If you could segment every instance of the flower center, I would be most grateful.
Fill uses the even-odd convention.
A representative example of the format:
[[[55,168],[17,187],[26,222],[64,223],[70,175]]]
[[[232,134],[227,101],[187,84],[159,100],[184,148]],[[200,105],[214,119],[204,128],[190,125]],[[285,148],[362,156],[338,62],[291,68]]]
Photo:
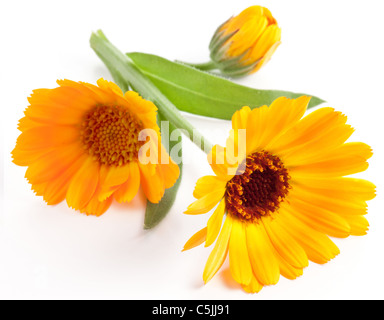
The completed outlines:
[[[117,106],[97,106],[86,114],[82,123],[81,138],[85,150],[96,160],[102,164],[120,166],[130,162],[138,157],[138,152],[144,141],[138,141],[139,132],[143,129],[142,123],[131,113],[124,108]]]
[[[244,174],[234,176],[227,184],[225,196],[228,213],[233,215],[244,221],[254,221],[264,216],[275,212],[288,193],[290,187],[289,182],[290,177],[287,170],[279,158],[263,151],[252,154],[246,158],[246,164]]]

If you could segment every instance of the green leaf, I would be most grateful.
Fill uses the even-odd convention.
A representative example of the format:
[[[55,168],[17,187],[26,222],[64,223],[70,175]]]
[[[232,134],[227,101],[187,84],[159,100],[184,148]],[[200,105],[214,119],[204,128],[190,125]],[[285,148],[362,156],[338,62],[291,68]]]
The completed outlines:
[[[179,177],[175,184],[170,188],[166,189],[163,197],[160,202],[156,204],[149,201],[147,201],[144,223],[144,229],[150,229],[154,227],[160,223],[167,214],[172,207],[174,202],[180,185],[182,173],[182,161],[179,165],[180,173]],[[179,141],[164,141],[164,136],[162,136],[162,142],[168,153],[170,154],[170,150],[178,143],[182,144],[182,138],[180,133],[179,137]],[[160,111],[158,111],[158,124],[161,129],[161,121],[168,121],[162,115]],[[169,138],[174,130],[178,130],[169,122]],[[182,153],[181,147],[178,156],[181,157]],[[177,159],[172,159],[175,161]]]
[[[177,62],[173,62],[155,55],[135,52],[126,54],[135,64],[172,103],[180,110],[199,115],[223,119],[230,120],[234,112],[245,106],[253,108],[271,104],[277,98],[283,96],[290,98],[296,98],[305,95],[310,96],[312,95],[306,94],[275,90],[261,90],[237,84],[231,81]],[[324,102],[322,99],[312,96],[308,108],[316,106]]]

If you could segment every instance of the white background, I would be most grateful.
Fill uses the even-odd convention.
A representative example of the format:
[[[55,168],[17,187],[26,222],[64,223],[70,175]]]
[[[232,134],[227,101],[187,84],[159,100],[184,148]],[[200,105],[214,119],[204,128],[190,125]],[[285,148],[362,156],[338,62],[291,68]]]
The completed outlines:
[[[0,240],[0,299],[322,299],[383,299],[384,271],[383,165],[383,60],[384,2],[379,1],[199,1],[75,1],[62,1],[2,1],[0,7],[0,75],[1,79],[0,96],[2,139],[2,198]],[[211,173],[204,154],[185,139],[184,150],[186,163],[179,194],[172,210],[161,225],[150,231],[143,231],[144,208],[139,196],[129,205],[114,204],[106,214],[99,218],[85,216],[68,208],[65,203],[53,207],[45,205],[42,199],[34,195],[24,177],[25,169],[12,164],[10,154],[18,135],[17,124],[28,104],[27,97],[34,88],[54,88],[56,79],[68,79],[93,83],[100,77],[112,80],[107,70],[88,45],[91,32],[101,28],[114,45],[124,51],[139,51],[191,62],[205,62],[208,57],[208,43],[217,26],[233,15],[254,4],[266,5],[271,10],[282,28],[282,43],[267,66],[258,73],[237,82],[257,88],[278,89],[314,94],[326,100],[327,104],[348,115],[348,121],[356,130],[351,140],[367,142],[375,152],[368,171],[360,175],[377,184],[378,197],[369,203],[368,219],[371,226],[367,236],[335,240],[342,253],[328,264],[321,266],[311,263],[299,279],[292,281],[282,278],[277,285],[265,288],[259,294],[249,295],[233,284],[224,281],[228,273],[225,269],[204,287],[202,279],[202,272],[211,248],[200,247],[182,254],[181,249],[188,238],[207,223],[208,215],[188,216],[182,213],[193,200],[192,193],[196,178]],[[228,122],[189,116],[192,123],[216,143],[222,142],[229,128]]]

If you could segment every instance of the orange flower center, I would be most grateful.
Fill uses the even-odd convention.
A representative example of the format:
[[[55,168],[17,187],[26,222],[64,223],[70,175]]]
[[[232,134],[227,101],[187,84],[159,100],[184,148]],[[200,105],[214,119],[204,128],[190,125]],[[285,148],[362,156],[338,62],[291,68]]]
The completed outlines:
[[[138,151],[144,142],[138,140],[139,133],[143,128],[142,123],[131,113],[124,108],[117,106],[97,106],[85,115],[82,125],[81,138],[85,150],[96,160],[102,164],[120,166],[130,162],[138,157]]]
[[[253,154],[247,157],[246,162],[245,170],[243,174],[234,176],[227,184],[226,192],[225,196],[228,213],[233,215],[244,221],[254,221],[264,216],[275,212],[288,193],[290,187],[289,182],[290,177],[287,170],[279,158],[264,151],[260,151]]]

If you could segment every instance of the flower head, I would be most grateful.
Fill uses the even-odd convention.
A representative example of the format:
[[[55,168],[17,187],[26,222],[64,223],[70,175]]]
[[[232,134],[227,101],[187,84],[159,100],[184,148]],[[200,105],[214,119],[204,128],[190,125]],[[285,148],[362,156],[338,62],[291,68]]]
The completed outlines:
[[[340,251],[328,236],[343,238],[353,235],[365,235],[369,225],[364,216],[367,208],[367,201],[375,197],[375,185],[365,180],[346,176],[366,170],[368,166],[367,160],[372,156],[371,148],[363,142],[346,142],[354,130],[346,123],[347,117],[331,108],[321,108],[302,118],[310,98],[304,96],[294,100],[280,98],[274,101],[270,107],[264,106],[252,110],[247,106],[233,114],[231,134],[227,141],[226,147],[214,146],[210,155],[212,168],[215,174],[198,179],[193,196],[198,199],[187,208],[186,214],[197,214],[206,213],[216,207],[205,228],[194,235],[186,244],[184,250],[189,249],[205,242],[205,246],[216,243],[207,261],[203,276],[205,282],[209,281],[221,267],[228,254],[231,275],[248,292],[259,292],[263,286],[277,284],[280,275],[292,280],[301,275],[309,260],[319,264],[324,264],[336,256]],[[245,129],[246,142],[244,155],[236,161],[228,148],[233,144],[236,151],[241,143],[240,134]]]
[[[92,215],[102,215],[108,208],[114,198],[119,202],[130,202],[141,187],[149,201],[156,203],[162,198],[165,188],[171,187],[177,179],[179,174],[178,166],[169,158],[161,144],[160,131],[156,121],[157,108],[153,103],[143,99],[135,92],[129,91],[124,94],[114,83],[99,79],[96,86],[91,84],[66,80],[58,81],[59,87],[52,89],[44,89],[34,90],[29,100],[30,104],[25,111],[25,117],[19,121],[20,136],[12,153],[14,164],[28,167],[25,177],[32,185],[32,189],[50,205],[57,204],[65,199],[70,207]],[[156,161],[139,161],[147,155],[141,151],[146,143],[153,143],[157,148],[152,156]],[[149,142],[139,137],[143,131],[149,130],[150,134]],[[162,162],[158,159],[164,151],[168,159]]]
[[[251,6],[243,11],[237,16],[231,18],[218,28],[213,37],[210,44],[211,58],[222,73],[229,76],[236,77],[256,72],[267,62],[268,62],[280,43],[281,35],[281,31],[275,19],[267,8],[259,6]]]

